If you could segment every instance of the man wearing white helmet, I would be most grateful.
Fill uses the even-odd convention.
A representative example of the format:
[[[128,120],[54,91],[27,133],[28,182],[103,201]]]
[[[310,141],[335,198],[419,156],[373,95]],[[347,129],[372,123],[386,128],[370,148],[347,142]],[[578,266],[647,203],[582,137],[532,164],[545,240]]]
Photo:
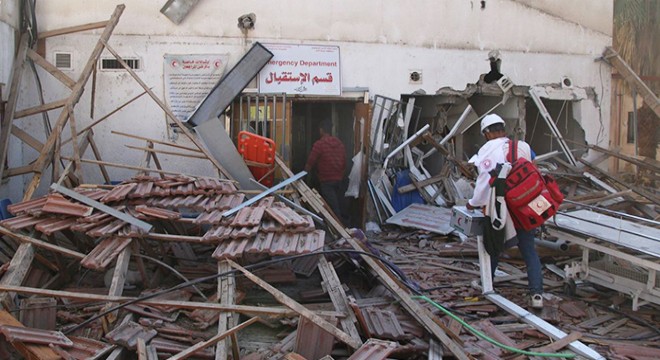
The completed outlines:
[[[491,176],[490,172],[499,164],[507,163],[507,155],[509,151],[509,140],[506,133],[504,120],[496,114],[489,114],[481,120],[481,131],[487,141],[479,150],[477,154],[470,160],[478,169],[479,174],[476,182],[473,196],[465,206],[469,209],[484,208],[489,202],[491,188],[489,182]],[[531,232],[516,228],[518,246],[526,264],[531,302],[532,307],[539,308],[543,307],[543,282],[540,259],[535,249],[534,236]],[[529,145],[523,141],[518,141],[517,158],[525,158],[530,162],[533,158],[533,153]],[[498,263],[497,256],[491,256],[492,269],[494,273]]]

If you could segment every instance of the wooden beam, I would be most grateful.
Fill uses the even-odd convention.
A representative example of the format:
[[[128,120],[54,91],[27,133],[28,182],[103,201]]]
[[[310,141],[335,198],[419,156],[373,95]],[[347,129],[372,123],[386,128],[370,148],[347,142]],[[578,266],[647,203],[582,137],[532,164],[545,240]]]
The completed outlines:
[[[33,166],[31,165],[27,165],[19,167],[6,169],[4,176],[8,178],[9,177],[10,177],[27,174],[33,172]]]
[[[112,20],[108,21],[104,21],[91,23],[63,28],[47,31],[42,32],[38,34],[38,39],[44,39],[50,37],[68,34],[84,31],[102,28],[106,27]]]
[[[625,188],[630,188],[634,192],[648,199],[657,205],[660,205],[660,197],[650,192],[645,190],[638,186],[632,186],[628,183],[622,179],[612,174],[610,174],[591,164],[582,158],[578,160],[583,163],[593,171],[616,182]]]
[[[77,176],[79,183],[84,183],[83,177],[82,168],[80,160],[81,156],[78,145],[78,138],[76,128],[76,122],[73,110],[74,109],[68,108],[69,114],[69,123],[71,132],[72,142],[73,157],[74,169],[73,173]]]
[[[129,145],[123,145],[128,148],[149,152],[152,153],[159,153],[163,154],[170,155],[185,157],[202,159],[206,159],[205,155],[188,154],[176,152],[167,151],[163,150],[157,150],[153,148],[145,147],[141,147]]]
[[[422,306],[410,296],[409,291],[401,282],[390,275],[389,270],[369,256],[361,255],[361,257],[371,269],[392,292],[392,293],[400,299],[402,304],[410,314],[454,354],[455,357],[461,360],[468,360],[469,358],[466,352],[461,345],[447,335],[447,330],[444,330],[438,318],[426,308]],[[313,194],[311,189],[304,182],[298,181],[292,184],[301,194],[303,198],[311,207],[325,218],[328,225],[338,232],[341,237],[345,238],[350,245],[356,250],[361,251],[368,251],[354,238],[347,231],[331,214]],[[282,173],[289,177],[293,176],[292,172],[280,157],[276,156],[276,162],[280,167]]]
[[[308,319],[349,346],[353,349],[357,349],[362,345],[361,342],[355,340],[349,335],[315,313],[306,308],[280,291],[231,260],[227,260],[232,267],[240,271],[245,276],[253,282],[274,296],[277,301],[298,313],[299,315]]]
[[[80,99],[84,90],[84,87],[92,72],[104,48],[104,45],[111,35],[118,22],[121,15],[126,6],[122,4],[116,6],[115,10],[107,24],[79,77],[66,104],[67,107],[73,109]],[[26,188],[24,195],[23,200],[27,200],[31,199],[41,180],[43,171],[49,162],[53,155],[52,150],[58,138],[59,140],[61,130],[68,120],[68,113],[62,111],[57,121],[53,131],[46,141],[42,150],[34,165],[35,174]]]
[[[92,150],[93,154],[97,161],[102,161],[101,155],[99,150],[93,138],[93,131],[89,128],[89,132],[86,136],[88,140],[90,146]],[[107,170],[103,164],[99,164],[99,167],[106,184],[110,184],[111,180],[107,171]],[[84,151],[80,152],[84,154]]]
[[[655,164],[643,161],[630,156],[628,156],[619,152],[613,151],[594,145],[590,145],[589,148],[608,155],[615,157],[633,164],[640,167],[647,169],[656,173],[660,173],[660,168]],[[592,164],[595,164],[595,161],[591,161]]]
[[[291,317],[296,315],[296,312],[286,308],[278,307],[255,306],[239,305],[228,305],[211,302],[202,302],[180,301],[149,299],[138,302],[142,304],[154,306],[174,307],[180,309],[199,309],[223,311],[228,311],[251,315],[264,315],[276,317]],[[73,299],[91,302],[105,302],[122,303],[127,301],[136,300],[132,297],[118,296],[112,296],[96,294],[64,291],[37,288],[18,286],[0,285],[0,291],[12,292],[49,297]],[[314,312],[326,316],[335,316],[340,315],[335,312]]]
[[[572,332],[564,337],[556,341],[542,347],[537,348],[532,351],[537,352],[550,353],[555,352],[567,346],[571,343],[580,339],[583,335],[579,332]]]
[[[22,243],[18,248],[13,256],[8,268],[0,280],[0,285],[16,286],[22,284],[31,266],[35,253],[34,246],[28,243]],[[0,309],[13,309],[13,294],[9,292],[0,293]]]
[[[119,255],[117,258],[110,287],[108,294],[111,297],[117,297],[123,294],[124,287],[132,250],[130,246],[127,246]],[[116,311],[106,314],[103,321],[112,324],[116,321],[118,311]],[[112,307],[112,303],[108,303],[101,311],[105,310]]]
[[[107,41],[103,40],[106,48],[118,61],[125,69],[143,88],[170,118],[178,125],[180,129],[204,154],[208,159],[216,168],[219,171],[228,179],[234,179],[208,151],[190,131],[171,111],[167,106],[137,75],[131,67],[129,67],[117,52],[112,47],[107,44]]]
[[[173,147],[193,152],[197,152],[201,153],[201,150],[180,145],[173,143],[158,140],[144,137],[132,134],[125,133],[113,130],[110,133],[123,136],[140,140],[149,141],[155,144],[159,144]]]
[[[63,72],[40,55],[33,50],[28,48],[27,55],[34,63],[40,66],[54,77],[64,84],[66,86],[72,90],[76,82]]]
[[[231,305],[235,303],[235,278],[232,274],[228,276],[223,276],[218,278],[217,288],[218,294],[218,301],[222,304]],[[238,322],[238,318],[235,314],[227,312],[219,313],[219,317],[217,330],[218,334],[223,334],[231,327],[235,326]],[[215,359],[228,359],[229,349],[230,342],[223,338],[218,340]],[[218,274],[228,273],[231,269],[231,267],[227,261],[218,261]]]
[[[60,108],[65,105],[66,105],[67,99],[64,99],[51,102],[50,103],[32,107],[24,110],[19,111],[18,110],[14,116],[14,119],[20,119],[20,118],[36,114],[42,113],[42,112]]]
[[[43,143],[38,140],[28,133],[15,125],[12,125],[11,131],[12,135],[16,136],[18,138],[26,144],[36,150],[40,152],[43,147]]]
[[[186,359],[191,356],[192,356],[197,352],[215,344],[227,337],[244,328],[258,321],[259,319],[258,317],[254,317],[232,328],[221,333],[216,335],[210,339],[196,344],[183,351],[168,358],[168,360],[175,360]]]
[[[23,33],[19,42],[19,47],[12,69],[12,73],[11,86],[9,90],[9,95],[7,103],[6,102],[2,121],[0,124],[0,179],[2,179],[4,174],[4,165],[8,154],[8,150],[10,129],[12,129],[15,111],[20,91],[20,84],[24,68],[26,55],[28,47],[28,33]]]
[[[325,287],[337,312],[346,313],[346,317],[340,320],[342,329],[346,332],[357,342],[363,343],[356,327],[357,319],[353,311],[350,307],[346,294],[334,268],[327,260],[324,255],[320,255],[318,265],[319,271],[325,283]]]
[[[424,187],[429,185],[434,184],[443,180],[447,177],[443,175],[438,175],[427,179],[425,179],[421,181],[417,181],[416,184],[409,184],[398,188],[398,192],[401,194],[416,190],[420,187]]]
[[[142,96],[147,93],[142,91],[142,93],[129,100],[106,115],[99,119],[93,122],[79,131],[76,135],[81,135],[88,130],[90,130],[101,122],[107,119],[111,116]],[[62,142],[62,146],[73,140],[70,138]]]
[[[8,229],[4,227],[0,226],[0,234],[8,236],[24,244],[29,244],[61,254],[70,257],[78,259],[82,259],[86,256],[84,254],[71,250],[37,239],[24,235],[13,232]]]
[[[160,170],[136,166],[126,165],[116,163],[87,159],[79,159],[83,163],[88,163],[100,165],[105,165],[111,167],[123,168],[127,169],[143,171],[154,172],[162,174],[168,174],[186,176],[193,176],[191,175],[187,175],[183,173],[171,171]],[[60,158],[71,161],[74,159],[70,157],[64,157],[64,156]]]
[[[660,119],[660,102],[658,98],[655,94],[639,77],[632,69],[613,48],[608,46],[604,51],[603,56],[612,66],[616,68],[621,75],[629,85],[637,90],[644,100],[644,101],[653,111]]]

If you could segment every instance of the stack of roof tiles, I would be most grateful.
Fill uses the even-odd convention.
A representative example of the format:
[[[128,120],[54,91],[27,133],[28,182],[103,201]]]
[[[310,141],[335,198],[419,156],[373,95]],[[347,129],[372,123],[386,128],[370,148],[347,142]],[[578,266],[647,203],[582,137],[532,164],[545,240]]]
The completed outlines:
[[[109,190],[77,188],[73,190],[79,193],[138,219],[152,223],[157,231],[160,221],[190,223],[207,230],[199,242],[220,244],[212,256],[219,259],[240,257],[243,252],[282,255],[307,253],[323,247],[325,232],[315,229],[311,216],[301,216],[284,204],[269,197],[239,210],[234,217],[223,217],[223,213],[242,204],[245,198],[231,181],[210,178],[176,177],[155,178],[148,176],[139,176],[122,183]],[[141,229],[94,208],[66,198],[56,192],[43,197],[11,205],[7,210],[16,217],[1,221],[0,225],[14,231],[18,231],[33,228],[46,235],[65,230],[81,233],[93,238],[104,238],[81,263],[87,268],[104,269],[130,242],[132,238],[148,236]],[[181,218],[183,214],[198,214],[194,220]]]

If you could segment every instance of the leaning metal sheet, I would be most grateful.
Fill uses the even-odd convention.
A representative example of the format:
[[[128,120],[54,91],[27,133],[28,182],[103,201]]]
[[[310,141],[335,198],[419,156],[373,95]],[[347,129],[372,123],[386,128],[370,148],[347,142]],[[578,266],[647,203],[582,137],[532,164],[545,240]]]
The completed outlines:
[[[415,228],[434,232],[445,236],[455,230],[450,226],[451,213],[451,209],[428,205],[414,203],[399,212],[386,220],[387,223],[407,227]]]
[[[555,215],[555,224],[560,228],[583,234],[588,236],[592,236],[605,241],[655,256],[660,258],[660,229],[638,224],[633,222],[615,217],[602,214],[587,210],[577,210],[579,211],[568,212]]]

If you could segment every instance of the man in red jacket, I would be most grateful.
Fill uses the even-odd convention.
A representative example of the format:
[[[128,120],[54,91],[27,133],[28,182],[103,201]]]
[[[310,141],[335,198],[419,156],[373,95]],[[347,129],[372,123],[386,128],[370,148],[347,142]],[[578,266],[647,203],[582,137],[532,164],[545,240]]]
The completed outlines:
[[[315,166],[317,171],[317,175],[320,182],[320,192],[328,204],[339,220],[345,221],[341,209],[341,199],[343,198],[342,187],[346,162],[346,158],[344,145],[338,138],[331,135],[332,129],[332,123],[329,121],[323,121],[319,127],[320,139],[315,142],[310,153],[305,167],[305,171],[310,172]]]

